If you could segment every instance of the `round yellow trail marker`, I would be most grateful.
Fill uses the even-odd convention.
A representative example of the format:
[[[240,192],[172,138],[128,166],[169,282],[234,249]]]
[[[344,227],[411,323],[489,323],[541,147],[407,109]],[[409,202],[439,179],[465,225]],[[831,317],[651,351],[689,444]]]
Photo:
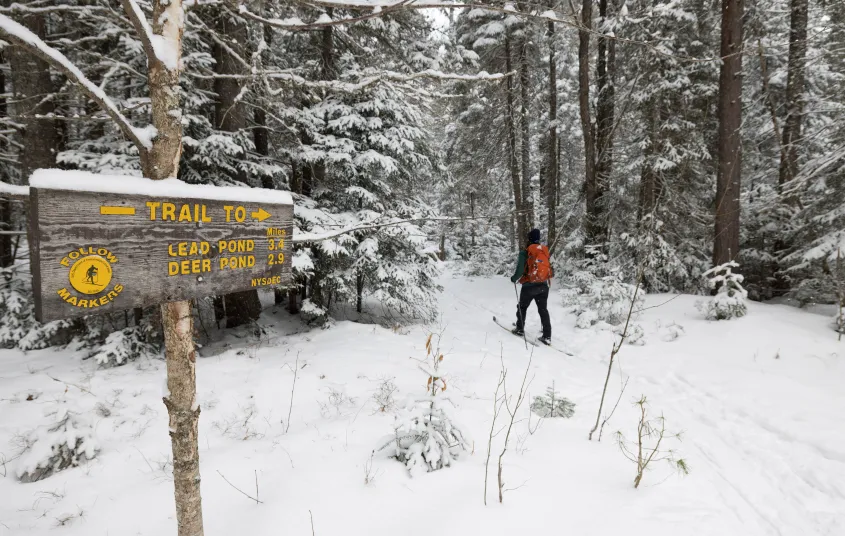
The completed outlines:
[[[71,285],[76,291],[88,295],[93,295],[101,292],[106,289],[112,278],[112,269],[110,263],[105,259],[97,255],[91,255],[80,258],[70,267],[68,278]]]

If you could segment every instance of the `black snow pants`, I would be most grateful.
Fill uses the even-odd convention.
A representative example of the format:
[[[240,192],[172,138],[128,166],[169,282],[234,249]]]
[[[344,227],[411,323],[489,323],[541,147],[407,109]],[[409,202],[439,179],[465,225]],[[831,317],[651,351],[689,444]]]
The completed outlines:
[[[524,330],[524,320],[528,309],[532,301],[536,302],[539,315],[541,319],[543,337],[551,338],[551,326],[549,314],[547,308],[547,304],[549,293],[549,285],[546,283],[527,283],[522,285],[518,306],[516,328],[521,331]]]

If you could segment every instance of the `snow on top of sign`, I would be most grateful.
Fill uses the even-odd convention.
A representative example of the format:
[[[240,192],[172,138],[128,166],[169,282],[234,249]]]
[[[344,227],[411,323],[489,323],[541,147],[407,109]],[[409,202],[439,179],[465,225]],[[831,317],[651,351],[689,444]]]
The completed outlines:
[[[39,169],[34,172],[30,179],[30,186],[37,188],[48,189],[165,197],[170,198],[182,198],[278,204],[294,204],[290,192],[256,188],[189,184],[174,178],[157,180],[125,175],[104,175],[81,171],[49,169]]]
[[[0,193],[21,196],[29,196],[29,188],[26,186],[18,186],[0,182]]]

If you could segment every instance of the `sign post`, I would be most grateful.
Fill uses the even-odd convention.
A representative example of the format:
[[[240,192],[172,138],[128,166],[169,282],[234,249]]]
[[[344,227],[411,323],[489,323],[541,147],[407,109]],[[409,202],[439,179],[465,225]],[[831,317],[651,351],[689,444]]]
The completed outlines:
[[[36,318],[42,322],[252,289],[288,285],[291,280],[290,240],[292,236],[293,204],[288,192],[248,188],[190,185],[174,179],[157,181],[127,176],[104,176],[81,172],[38,170],[30,179],[30,244]]]

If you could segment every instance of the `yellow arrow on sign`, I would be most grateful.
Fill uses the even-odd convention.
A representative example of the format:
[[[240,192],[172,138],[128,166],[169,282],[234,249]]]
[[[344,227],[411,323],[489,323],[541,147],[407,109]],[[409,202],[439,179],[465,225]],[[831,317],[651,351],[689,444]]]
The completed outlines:
[[[113,206],[100,206],[100,215],[135,215],[135,207]]]
[[[251,213],[251,217],[256,220],[260,222],[264,221],[265,220],[271,216],[272,215],[260,207],[257,211]]]

